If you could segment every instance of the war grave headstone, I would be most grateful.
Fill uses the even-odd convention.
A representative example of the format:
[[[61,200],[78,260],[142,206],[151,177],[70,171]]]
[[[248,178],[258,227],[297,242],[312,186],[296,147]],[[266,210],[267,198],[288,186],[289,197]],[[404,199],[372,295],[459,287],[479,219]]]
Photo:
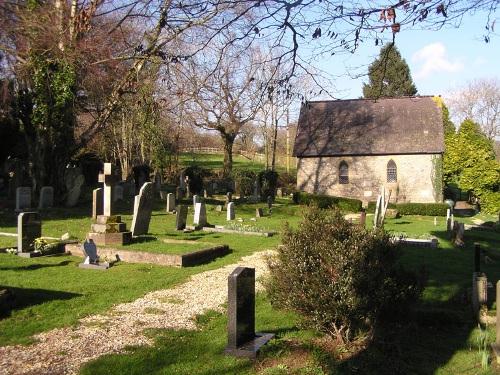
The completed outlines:
[[[23,212],[18,215],[17,228],[18,245],[17,246],[17,255],[23,257],[31,258],[40,255],[40,253],[34,251],[34,239],[41,237],[41,220],[40,215],[36,212]]]
[[[166,207],[166,212],[169,213],[173,213],[175,209],[175,203],[176,203],[174,194],[172,193],[168,193],[166,198],[167,202]]]
[[[92,269],[105,270],[109,268],[110,264],[107,262],[100,262],[99,257],[97,253],[97,247],[95,243],[91,239],[84,242],[82,246],[83,252],[86,256],[84,262],[79,264],[80,268],[88,269]]]
[[[147,181],[141,188],[139,194],[135,197],[134,206],[134,213],[131,227],[132,235],[136,236],[148,233],[150,223],[154,200],[154,190],[153,183]]]
[[[17,187],[16,192],[16,211],[19,212],[31,208],[31,187]]]
[[[121,216],[117,215],[113,215],[112,210],[113,198],[112,200],[113,188],[117,178],[114,174],[114,169],[112,163],[104,163],[104,171],[98,175],[99,182],[104,184],[102,191],[102,215],[97,214],[98,208],[97,198],[100,198],[100,193],[96,192],[95,210],[96,214],[95,222],[91,226],[91,231],[87,236],[87,240],[92,240],[97,245],[102,245],[117,244],[121,245],[130,243],[132,237],[132,233],[126,230],[126,224],[121,221]],[[94,215],[94,206],[93,213]]]
[[[229,202],[227,208],[227,221],[231,221],[235,219],[235,213],[234,202]]]
[[[93,190],[93,195],[92,216],[92,220],[96,220],[98,215],[103,215],[103,201],[104,197],[103,194],[103,190],[102,188],[98,188]]]
[[[259,218],[263,217],[264,216],[263,209],[261,208],[256,208],[256,217]]]
[[[54,190],[52,186],[43,186],[40,191],[39,203],[38,208],[41,209],[45,209],[53,207],[54,201]]]
[[[274,337],[274,334],[266,333],[255,333],[255,268],[238,267],[228,276],[228,344],[225,350],[226,354],[232,355],[237,357],[256,358],[258,352],[261,347]]]
[[[176,230],[184,230],[186,227],[188,208],[186,205],[178,205],[176,209]]]
[[[194,218],[193,222],[195,227],[198,228],[202,228],[206,226],[207,226],[206,206],[205,203],[201,202],[200,203],[196,203],[195,207]]]

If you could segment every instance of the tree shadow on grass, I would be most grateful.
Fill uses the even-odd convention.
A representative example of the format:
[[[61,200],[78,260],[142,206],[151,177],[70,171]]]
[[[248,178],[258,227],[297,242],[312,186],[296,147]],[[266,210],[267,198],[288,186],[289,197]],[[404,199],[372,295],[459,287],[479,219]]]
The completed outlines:
[[[130,244],[131,245],[139,243],[143,243],[157,241],[157,239],[155,236],[141,235],[142,236],[134,237],[132,240]]]
[[[22,288],[12,287],[7,288],[12,292],[13,296],[12,300],[10,302],[0,306],[0,318],[8,317],[13,310],[20,310],[32,306],[55,300],[67,300],[81,296],[81,294],[51,290],[41,289]]]
[[[21,266],[4,267],[0,267],[0,271],[28,271],[39,270],[37,269],[52,267],[65,266],[73,262],[69,261],[71,260],[66,260],[58,263],[48,264],[32,264]]]

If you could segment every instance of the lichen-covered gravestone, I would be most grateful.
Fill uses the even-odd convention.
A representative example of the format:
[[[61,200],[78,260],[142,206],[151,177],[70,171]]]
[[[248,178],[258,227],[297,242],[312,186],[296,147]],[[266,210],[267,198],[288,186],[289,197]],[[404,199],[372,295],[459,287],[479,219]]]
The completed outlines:
[[[255,333],[255,268],[238,267],[228,276],[228,344],[224,353],[239,357],[255,358],[260,348],[275,336],[273,334],[265,333]]]
[[[16,190],[16,211],[22,211],[22,210],[31,208],[31,188],[29,187],[18,187]]]
[[[93,269],[105,270],[109,268],[109,262],[100,262],[99,257],[97,253],[97,247],[93,240],[91,239],[84,242],[83,247],[83,251],[86,257],[83,263],[80,263],[79,266],[80,268]]]
[[[18,238],[17,255],[24,257],[31,257],[41,255],[38,253],[34,253],[34,243],[35,239],[41,237],[41,222],[40,215],[36,212],[23,212],[18,215],[18,219],[17,230]]]
[[[194,223],[195,227],[200,228],[207,226],[207,222],[206,209],[205,203],[201,202],[195,204]]]
[[[52,186],[43,186],[40,191],[40,196],[38,208],[40,209],[44,209],[53,207],[54,201],[54,190]]]
[[[186,205],[178,205],[176,211],[176,229],[179,230],[184,230],[186,227],[188,208]]]
[[[136,236],[148,233],[152,210],[153,206],[154,190],[153,183],[147,181],[141,188],[139,194],[135,197],[134,206],[134,213],[131,228],[132,235]]]

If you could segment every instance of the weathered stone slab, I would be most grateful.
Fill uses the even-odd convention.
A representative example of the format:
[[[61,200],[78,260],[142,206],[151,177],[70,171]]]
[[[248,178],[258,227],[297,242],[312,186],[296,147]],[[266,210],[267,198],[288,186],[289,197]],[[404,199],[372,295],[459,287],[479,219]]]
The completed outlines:
[[[235,213],[234,202],[229,202],[227,208],[227,216],[226,214],[227,221],[230,221],[235,219]]]
[[[176,230],[184,230],[186,227],[188,208],[186,205],[178,205],[176,211]]]
[[[44,209],[53,207],[54,203],[54,188],[51,186],[43,186],[40,191],[40,195],[38,208],[40,209]]]
[[[88,233],[87,238],[94,241],[96,245],[101,245],[105,246],[110,245],[122,245],[130,243],[132,238],[132,234],[129,230],[125,232],[111,233],[100,233],[92,232]]]
[[[205,227],[207,224],[206,208],[205,203],[196,203],[195,207],[194,220],[193,222],[196,227]]]
[[[103,201],[104,197],[103,194],[103,190],[102,188],[98,188],[93,190],[93,198],[92,213],[92,217],[95,221],[97,217],[103,215]]]
[[[175,209],[175,195],[172,193],[168,193],[166,197],[167,202],[166,207],[166,212],[168,213],[172,213]]]
[[[272,334],[255,334],[255,268],[238,267],[228,276],[228,344],[224,353],[239,357],[255,358],[259,349],[267,342],[275,336]]]
[[[17,187],[16,190],[16,211],[22,211],[22,210],[31,208],[31,198],[32,200],[31,192],[31,188],[29,187]]]
[[[148,233],[149,227],[153,205],[154,192],[153,183],[147,181],[141,188],[139,194],[135,197],[134,208],[134,213],[131,228],[132,235],[136,236]]]
[[[41,220],[40,215],[36,212],[23,212],[18,215],[17,232],[18,240],[18,244],[17,249],[18,255],[25,256],[30,253],[34,252],[34,243],[33,245],[35,239],[41,237]]]

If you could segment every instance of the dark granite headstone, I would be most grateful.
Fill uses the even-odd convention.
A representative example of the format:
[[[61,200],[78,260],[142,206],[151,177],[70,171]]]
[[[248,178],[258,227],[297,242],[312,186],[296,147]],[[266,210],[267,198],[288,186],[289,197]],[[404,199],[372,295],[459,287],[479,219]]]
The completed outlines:
[[[224,353],[240,357],[255,358],[259,348],[275,336],[272,334],[255,334],[255,269],[244,267],[238,267],[228,276],[228,344]]]
[[[41,237],[41,220],[40,215],[36,212],[23,212],[18,215],[18,242],[17,253],[19,256],[28,257],[39,255],[39,253],[33,253],[34,249],[34,245],[33,244],[35,239]]]
[[[184,230],[186,227],[188,208],[186,205],[178,205],[176,211],[176,229],[179,230]]]
[[[97,253],[97,247],[93,240],[89,239],[90,240],[85,241],[83,245],[83,251],[86,256],[84,262],[79,264],[79,268],[94,269],[105,270],[109,268],[110,264],[107,262],[100,262],[99,257]]]

